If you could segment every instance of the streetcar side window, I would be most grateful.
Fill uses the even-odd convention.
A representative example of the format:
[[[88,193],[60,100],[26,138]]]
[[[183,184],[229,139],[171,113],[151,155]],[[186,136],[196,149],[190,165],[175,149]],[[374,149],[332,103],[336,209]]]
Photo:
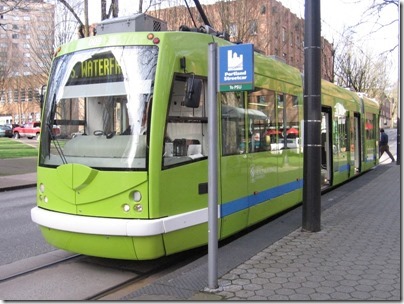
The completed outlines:
[[[298,114],[299,116],[298,101],[297,96],[292,95],[288,94],[278,93],[277,96],[277,113],[278,123],[277,127],[278,131],[278,143],[275,149],[271,150],[295,149],[299,149],[300,145],[300,141],[299,136],[300,132],[299,119]]]
[[[344,106],[342,102],[337,102],[334,107],[334,111],[333,124],[334,128],[333,132],[334,140],[333,152],[336,156],[346,152],[348,127],[347,120],[347,111]],[[335,170],[338,170],[338,166],[335,166]],[[334,160],[338,160],[337,158]]]
[[[206,158],[208,154],[207,123],[207,116],[205,106],[205,94],[206,82],[201,78],[194,75],[175,75],[172,87],[164,139],[163,167],[170,167]]]
[[[248,113],[249,135],[249,152],[255,152],[271,150],[271,143],[274,144],[277,142],[277,133],[275,103],[275,92],[270,90],[257,88],[254,92],[251,92],[248,96]]]
[[[225,155],[245,154],[247,149],[246,144],[245,115],[244,94],[239,92],[229,92],[221,94],[221,123],[222,145],[222,154]]]
[[[365,127],[366,133],[365,135],[367,140],[373,140],[376,138],[374,130],[375,130],[374,123],[375,120],[376,122],[375,115],[370,113],[366,113],[366,118]]]
[[[248,125],[249,143],[248,148],[250,153],[265,151],[277,151],[285,149],[299,149],[300,145],[300,138],[299,113],[298,100],[297,96],[289,94],[279,93],[270,90],[257,88],[256,90],[248,95]]]

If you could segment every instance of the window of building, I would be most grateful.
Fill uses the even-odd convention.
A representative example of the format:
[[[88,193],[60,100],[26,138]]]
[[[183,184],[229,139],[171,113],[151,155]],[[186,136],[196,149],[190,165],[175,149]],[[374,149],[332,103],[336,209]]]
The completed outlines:
[[[286,42],[287,38],[286,29],[285,27],[282,27],[282,42]]]
[[[20,92],[20,98],[21,102],[25,102],[26,100],[26,93],[25,89],[21,89]]]
[[[28,102],[29,102],[33,101],[33,97],[34,93],[33,95],[33,90],[34,89],[30,88],[28,90]]]
[[[14,102],[18,102],[19,100],[19,91],[20,90],[16,89],[14,91],[14,96],[13,100]]]
[[[16,33],[13,33],[12,35],[12,39],[18,39],[19,37],[20,36]]]
[[[257,20],[251,20],[249,23],[249,34],[252,35],[257,35],[258,26],[257,24]]]
[[[5,103],[6,98],[5,93],[5,91],[4,90],[0,90],[0,101],[1,103]]]
[[[229,26],[229,33],[230,37],[232,37],[233,38],[238,36],[238,28],[236,23],[231,23]]]

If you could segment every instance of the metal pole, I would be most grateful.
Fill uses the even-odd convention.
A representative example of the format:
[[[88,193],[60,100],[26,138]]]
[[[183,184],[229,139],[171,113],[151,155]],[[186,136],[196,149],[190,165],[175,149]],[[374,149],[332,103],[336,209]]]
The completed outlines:
[[[305,57],[304,68],[304,165],[302,225],[303,230],[314,232],[321,231],[321,166],[320,162],[321,156],[321,34],[320,11],[320,0],[305,0],[305,32],[304,53]]]
[[[401,46],[400,39],[398,39],[398,70],[398,76],[397,107],[397,147],[396,164],[399,165],[401,164],[401,124],[400,119],[401,115],[400,110],[401,112],[401,95],[400,97],[401,91],[400,86],[401,82],[400,77],[401,65],[400,56],[401,50]],[[401,18],[400,20],[401,12],[401,3],[398,7],[398,33],[400,33],[401,25]]]
[[[218,194],[218,140],[218,129],[217,106],[217,43],[210,43],[208,49],[208,123],[209,145],[208,170],[208,286],[210,289],[214,289],[218,288],[217,254],[218,252],[218,230],[217,226],[218,214],[218,206],[217,202]]]
[[[195,6],[196,4],[197,9],[200,14],[203,21],[204,21],[205,25],[210,26],[211,26],[209,21],[199,1],[200,0],[194,0]]]

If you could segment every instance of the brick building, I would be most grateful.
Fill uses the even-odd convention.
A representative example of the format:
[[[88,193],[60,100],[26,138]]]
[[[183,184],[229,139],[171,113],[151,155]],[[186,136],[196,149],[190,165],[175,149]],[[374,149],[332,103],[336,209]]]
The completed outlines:
[[[23,0],[17,9],[12,9],[13,6],[11,2],[0,4],[0,114],[4,116],[10,116],[13,118],[12,122],[20,124],[39,120],[40,116],[39,95],[42,85],[46,84],[50,64],[53,52],[54,22],[54,5],[41,0]]]
[[[206,15],[211,25],[216,31],[221,32],[226,31],[230,36],[230,41],[235,42],[253,43],[256,50],[268,56],[275,56],[303,72],[304,64],[304,20],[298,17],[276,0],[235,0],[233,1],[222,1],[209,5],[202,5]],[[202,18],[195,7],[190,8],[193,18],[191,18],[186,6],[182,5],[153,11],[148,11],[147,13],[167,22],[169,30],[179,30],[180,26],[184,25],[190,28],[199,28],[203,23]],[[333,82],[333,45],[329,43],[326,39],[322,38],[322,78]]]

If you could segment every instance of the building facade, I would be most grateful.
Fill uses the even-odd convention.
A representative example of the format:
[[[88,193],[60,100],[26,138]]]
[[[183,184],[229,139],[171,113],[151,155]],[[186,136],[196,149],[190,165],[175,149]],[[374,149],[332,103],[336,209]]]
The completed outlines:
[[[256,51],[268,56],[274,56],[286,63],[297,68],[303,73],[304,69],[304,19],[298,17],[276,0],[223,0],[214,4],[202,6],[212,28],[219,32],[228,32],[230,41],[234,42],[253,43]],[[168,30],[178,30],[185,27],[189,30],[199,29],[204,23],[199,13],[195,7],[188,8],[184,5],[146,12],[167,22]],[[323,79],[334,83],[334,58],[335,52],[333,44],[321,36],[321,71]],[[386,97],[381,100],[381,126],[392,126],[392,104],[390,99]]]
[[[304,19],[298,17],[276,0],[235,0],[231,1],[221,1],[214,4],[202,6],[211,25],[217,32],[228,32],[230,41],[235,42],[252,43],[257,51],[268,56],[275,56],[286,63],[299,69],[303,74],[304,64]],[[178,30],[185,25],[192,30],[192,28],[199,28],[203,23],[202,18],[195,7],[191,7],[192,18],[186,6],[178,6],[154,11],[148,11],[147,13],[167,22],[168,30]],[[326,39],[322,38],[322,78],[327,80],[333,82],[333,70],[334,54],[333,45],[329,43]]]
[[[13,117],[11,123],[16,123],[21,124],[40,120],[40,102],[39,97],[42,86],[47,83],[47,77],[52,57],[54,46],[54,5],[43,1],[31,1],[22,1],[18,7],[14,8],[14,4],[10,2],[0,4],[0,115],[9,117]]]

